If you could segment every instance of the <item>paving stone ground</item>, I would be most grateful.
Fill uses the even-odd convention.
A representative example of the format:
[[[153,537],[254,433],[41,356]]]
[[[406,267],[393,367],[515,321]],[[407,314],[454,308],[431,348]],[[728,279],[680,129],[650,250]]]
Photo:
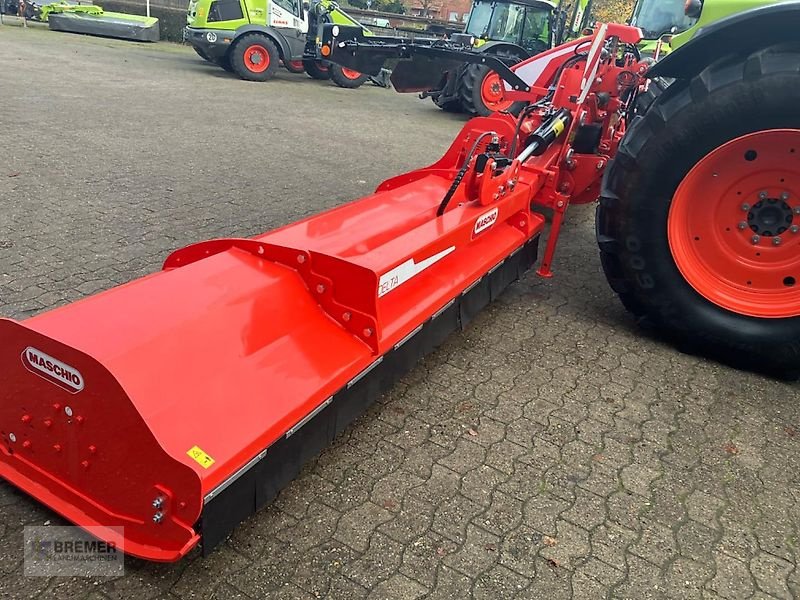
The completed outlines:
[[[799,387],[679,353],[636,327],[605,284],[593,240],[592,207],[571,208],[552,281],[529,275],[411,372],[302,473],[271,506],[245,522],[207,559],[194,553],[176,565],[127,560],[125,576],[115,579],[27,578],[22,575],[22,526],[63,523],[57,516],[4,483],[0,485],[0,596],[11,598],[211,598],[454,599],[666,598],[741,599],[792,598],[800,594],[798,559],[800,440]],[[0,26],[0,315],[23,318],[152,272],[172,249],[206,237],[251,235],[369,192],[382,179],[436,159],[463,122],[415,98],[371,87],[351,92],[284,72],[268,85],[242,82],[197,59],[190,49],[167,45],[145,46]]]

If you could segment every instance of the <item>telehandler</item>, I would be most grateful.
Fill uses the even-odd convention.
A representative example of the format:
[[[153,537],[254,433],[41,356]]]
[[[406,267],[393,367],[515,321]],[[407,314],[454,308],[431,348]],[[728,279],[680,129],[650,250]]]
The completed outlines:
[[[314,79],[331,80],[340,87],[358,88],[371,77],[321,60],[317,55],[317,41],[320,26],[329,23],[360,27],[367,35],[368,30],[344,11],[332,0],[257,0],[191,0],[187,12],[187,24],[183,35],[199,56],[244,79],[252,81],[266,81],[272,78],[281,64],[289,71],[295,73],[305,72]],[[376,84],[383,85],[381,78],[375,77]]]
[[[640,28],[602,23],[589,34],[499,71],[510,99],[527,103],[517,117],[504,112],[470,120],[437,163],[385,180],[371,195],[256,237],[208,240],[172,252],[160,272],[22,321],[0,320],[0,475],[68,519],[135,556],[158,561],[176,561],[201,542],[207,554],[242,520],[272,500],[301,468],[406,371],[537,263],[539,240],[546,240],[537,275],[550,278],[563,218],[570,204],[600,201],[597,212],[597,238],[605,274],[627,309],[683,348],[745,368],[794,377],[800,370],[800,75],[800,3],[705,0],[696,25],[673,39],[674,51],[653,66],[639,54]],[[410,44],[394,47],[330,24],[322,36],[329,60],[368,74],[376,54],[392,53],[406,65],[447,66],[457,50]],[[650,77],[673,82],[643,110],[633,110]],[[735,5],[741,12],[709,21],[705,11],[717,16]],[[414,68],[398,68],[393,78],[415,76]],[[467,50],[458,60],[481,60]]]

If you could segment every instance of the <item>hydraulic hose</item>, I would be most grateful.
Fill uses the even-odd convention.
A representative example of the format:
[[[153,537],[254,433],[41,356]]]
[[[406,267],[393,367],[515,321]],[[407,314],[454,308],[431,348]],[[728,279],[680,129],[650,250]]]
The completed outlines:
[[[479,145],[484,137],[498,135],[493,130],[479,135],[465,159],[461,168],[458,172],[447,192],[443,198],[437,210],[437,218],[443,215],[451,199],[461,182],[469,167],[470,162]]]

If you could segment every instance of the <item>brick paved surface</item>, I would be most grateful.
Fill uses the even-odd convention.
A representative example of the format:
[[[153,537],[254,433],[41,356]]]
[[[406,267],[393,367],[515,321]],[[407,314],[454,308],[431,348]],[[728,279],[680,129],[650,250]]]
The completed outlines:
[[[404,598],[791,598],[800,594],[798,557],[800,437],[799,386],[737,371],[677,352],[638,329],[613,296],[602,277],[592,232],[592,208],[572,209],[558,257],[556,278],[546,282],[529,275],[413,371],[301,474],[270,507],[248,520],[207,560],[194,553],[179,564],[159,565],[128,559],[125,577],[111,580],[24,578],[21,563],[22,527],[63,521],[6,484],[0,484],[0,597],[87,598]],[[199,62],[189,50],[170,46],[148,47],[5,27],[0,32],[0,313],[20,319],[155,270],[171,248],[208,237],[253,234],[370,191],[381,179],[437,158],[458,130],[460,121],[417,99],[370,87],[351,92],[285,73],[268,85],[247,84]]]

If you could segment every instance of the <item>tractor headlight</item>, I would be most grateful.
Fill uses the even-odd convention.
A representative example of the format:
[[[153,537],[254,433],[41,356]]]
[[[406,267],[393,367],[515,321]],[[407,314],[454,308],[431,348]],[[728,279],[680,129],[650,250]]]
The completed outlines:
[[[206,38],[209,43],[215,43],[217,40],[217,34],[214,32],[207,32],[206,34]]]
[[[703,4],[703,0],[686,0],[684,6],[684,12],[687,17],[697,19],[700,15],[702,10]]]

